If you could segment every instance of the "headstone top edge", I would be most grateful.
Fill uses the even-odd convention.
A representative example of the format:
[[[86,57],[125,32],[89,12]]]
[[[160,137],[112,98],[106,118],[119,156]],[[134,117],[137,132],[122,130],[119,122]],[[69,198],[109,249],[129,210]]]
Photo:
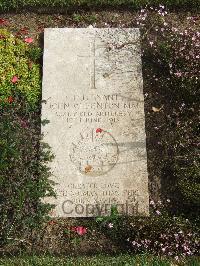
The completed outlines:
[[[86,27],[81,28],[67,27],[69,28],[65,27],[67,28],[44,28],[44,32],[53,31],[51,30],[55,31],[60,30],[58,31],[63,31],[74,30],[78,31],[87,30],[107,30],[109,29],[110,31],[119,30],[119,29],[124,30],[132,30],[139,31],[140,33],[140,29],[136,27],[132,28],[119,28],[115,27],[111,28],[103,28],[105,27],[99,28],[94,27],[92,28]]]
[[[55,34],[61,34],[61,35],[70,33],[73,34],[95,34],[95,31],[97,34],[102,32],[102,33],[107,31],[109,33],[110,31],[110,34],[114,34],[118,31],[127,32],[132,35],[132,33],[135,39],[140,39],[141,33],[139,28],[91,28],[87,27],[83,28],[75,28],[72,27],[68,28],[45,28],[44,31],[44,39],[50,35]]]

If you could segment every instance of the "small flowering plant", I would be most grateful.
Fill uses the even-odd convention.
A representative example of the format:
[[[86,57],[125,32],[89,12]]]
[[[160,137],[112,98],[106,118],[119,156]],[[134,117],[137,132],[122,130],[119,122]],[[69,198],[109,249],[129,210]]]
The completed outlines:
[[[74,226],[70,228],[71,231],[76,233],[81,236],[85,235],[87,232],[87,228],[83,226]]]
[[[32,55],[38,55],[33,48],[28,44],[12,35],[11,33],[4,29],[0,29],[0,132],[0,178],[1,204],[0,235],[1,243],[5,244],[23,238],[26,233],[42,225],[47,219],[48,214],[52,206],[41,201],[41,199],[47,196],[55,196],[52,186],[52,182],[49,180],[50,172],[46,164],[53,157],[48,145],[42,142],[40,132],[41,125],[40,112],[37,112],[40,108],[41,83],[40,66],[37,58]],[[5,21],[1,21],[0,24],[5,24]]]
[[[198,216],[199,214],[200,194],[199,155],[199,139],[198,135],[199,113],[199,102],[200,92],[199,88],[200,66],[200,27],[200,16],[188,16],[184,23],[180,23],[180,16],[178,22],[169,15],[167,10],[163,4],[156,7],[150,7],[142,9],[139,13],[136,22],[142,33],[142,49],[144,76],[147,87],[151,88],[152,94],[156,93],[160,95],[163,102],[158,104],[159,108],[152,107],[153,112],[156,114],[162,113],[163,122],[154,129],[160,133],[161,141],[157,142],[162,149],[162,168],[167,180],[165,189],[168,194],[175,195],[172,199],[174,208],[180,213],[180,212]],[[155,214],[159,216],[162,211],[154,209]]]
[[[196,94],[200,71],[199,65],[200,49],[200,33],[198,30],[198,24],[199,22],[197,17],[188,17],[188,25],[178,25],[168,17],[168,12],[163,4],[156,8],[152,7],[142,9],[137,19],[137,24],[140,28],[142,32],[143,44],[143,57],[151,60],[154,65],[154,71],[157,67],[157,72],[152,77],[152,82],[157,83],[164,88],[167,84],[169,88],[173,86],[173,90],[181,90],[183,95],[188,93],[192,95]]]
[[[29,44],[33,42],[34,41],[33,38],[29,37],[28,37],[24,39],[25,42]]]
[[[76,246],[76,245],[80,244],[80,243],[87,234],[88,233],[88,229],[84,226],[72,226],[68,228],[64,228],[63,232],[66,239],[68,241],[74,245]]]
[[[117,209],[117,206],[116,205],[112,205],[111,208],[110,215],[106,216],[101,216],[96,218],[96,222],[99,223],[106,228],[108,228],[112,229],[115,225],[116,224],[117,224],[121,217]]]
[[[190,256],[198,256],[199,254],[200,243],[199,240],[199,232],[194,231],[194,230],[189,222],[183,219],[177,218],[173,220],[169,218],[161,216],[161,217],[147,219],[146,223],[142,220],[140,220],[140,225],[132,224],[133,230],[135,232],[135,236],[133,238],[129,237],[127,239],[131,249],[136,253],[141,252],[147,252],[153,254],[162,256],[166,256],[182,258]]]
[[[0,97],[0,104],[1,106],[6,104],[10,104],[14,102],[15,99],[11,96],[7,97],[4,96]]]
[[[198,228],[192,224],[189,220],[184,218],[172,216],[168,214],[167,209],[171,202],[169,198],[164,203],[161,201],[156,202],[151,199],[150,204],[151,216],[144,219],[140,218],[129,224],[132,228],[132,232],[128,231],[132,233],[132,237],[128,237],[127,240],[132,250],[137,253],[140,252],[148,252],[152,254],[164,256],[169,256],[173,257],[177,259],[182,258],[189,256],[195,256],[199,255],[200,245],[200,230],[195,230]]]
[[[0,93],[0,102],[5,99],[9,97],[15,98],[18,102],[21,101],[27,102],[27,107],[33,109],[36,107],[39,101],[41,93],[41,81],[39,59],[41,55],[41,49],[36,47],[30,46],[33,41],[30,37],[25,39],[24,41],[17,38],[10,33],[4,29],[0,29],[0,52],[1,56],[0,77],[1,88]]]
[[[11,80],[12,83],[14,84],[18,82],[19,80],[20,79],[16,76],[13,76]]]
[[[177,260],[190,256],[198,256],[200,248],[200,231],[196,225],[195,225],[188,219],[173,216],[168,214],[167,207],[170,207],[171,200],[166,198],[165,202],[160,201],[156,202],[150,199],[150,217],[122,217],[112,220],[107,217],[97,223],[101,222],[100,227],[107,236],[116,241],[127,250],[128,249],[134,253],[148,253],[161,256],[166,256],[176,258]]]
[[[171,201],[170,199],[166,199],[162,201],[160,200],[156,202],[154,200],[150,200],[149,204],[150,214],[152,215],[159,216],[164,215],[168,215],[168,210],[170,210],[171,206]]]

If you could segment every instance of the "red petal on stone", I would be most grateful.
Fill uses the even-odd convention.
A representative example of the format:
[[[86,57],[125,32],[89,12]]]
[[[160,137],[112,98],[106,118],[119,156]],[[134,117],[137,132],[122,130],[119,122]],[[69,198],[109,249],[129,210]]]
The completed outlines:
[[[103,130],[101,128],[97,128],[96,131],[96,133],[101,133]]]

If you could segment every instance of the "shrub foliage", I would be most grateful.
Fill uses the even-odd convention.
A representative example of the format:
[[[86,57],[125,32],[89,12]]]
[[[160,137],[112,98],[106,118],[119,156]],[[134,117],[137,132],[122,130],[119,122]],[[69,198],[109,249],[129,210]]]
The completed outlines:
[[[112,216],[106,218],[103,222],[101,220],[100,226],[101,230],[113,240],[117,242],[126,249],[128,249],[134,253],[148,253],[163,256],[174,257],[178,259],[190,256],[199,256],[200,243],[199,240],[200,232],[197,226],[193,224],[187,219],[179,217],[171,217],[166,212],[166,204],[165,206],[160,202],[157,204],[151,201],[152,212],[150,217],[136,217],[132,218],[118,217],[113,218]]]
[[[5,31],[1,29],[0,33],[1,37],[0,41],[1,61],[2,63],[0,67],[1,75],[0,106],[0,229],[1,227],[0,238],[1,242],[13,241],[18,238],[23,238],[23,235],[30,233],[30,229],[35,228],[44,221],[51,206],[42,202],[41,198],[47,195],[53,195],[53,191],[51,187],[50,181],[48,181],[49,174],[49,170],[46,163],[51,157],[49,149],[46,149],[45,144],[40,143],[40,116],[38,111],[40,106],[39,99],[41,92],[40,79],[40,71],[38,63],[31,60],[30,56],[31,50],[28,46]],[[19,78],[17,83],[13,76]],[[31,69],[29,66],[31,61]]]
[[[19,0],[17,1],[13,0],[9,1],[5,0],[0,0],[0,10],[3,11],[7,11],[12,9],[19,10],[22,8],[50,8],[55,7],[59,8],[72,9],[80,7],[88,7],[86,8],[94,7],[98,7],[107,6],[116,7],[127,6],[131,8],[140,8],[141,6],[150,5],[156,5],[160,4],[160,0]],[[162,3],[169,7],[181,8],[199,8],[199,1],[193,0],[163,0]]]
[[[0,30],[0,58],[1,64],[0,68],[1,84],[1,88],[0,95],[2,101],[11,96],[17,98],[23,98],[23,101],[26,101],[29,107],[32,107],[38,103],[39,98],[41,91],[40,65],[37,63],[33,63],[32,59],[34,59],[33,55],[36,54],[35,51],[41,52],[39,48],[35,48],[29,49],[29,45],[21,40],[16,38],[5,30]]]
[[[162,186],[165,191],[163,194],[170,195],[178,214],[183,213],[192,215],[198,217],[200,208],[200,170],[198,133],[199,109],[199,100],[200,95],[199,84],[199,59],[200,47],[198,25],[198,19],[195,17],[188,17],[188,25],[177,25],[168,18],[168,12],[164,6],[160,5],[159,7],[142,9],[138,16],[137,23],[142,32],[143,42],[143,51],[144,71],[147,76],[146,81],[148,85],[157,89],[158,93],[168,99],[168,103],[164,105],[163,120],[156,130],[162,134],[161,142],[162,150],[161,163],[162,161]]]

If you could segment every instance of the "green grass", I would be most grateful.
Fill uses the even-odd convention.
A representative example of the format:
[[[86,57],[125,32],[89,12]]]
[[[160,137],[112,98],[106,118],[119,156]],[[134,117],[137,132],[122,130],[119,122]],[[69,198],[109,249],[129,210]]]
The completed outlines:
[[[119,255],[115,257],[104,255],[97,255],[99,256],[85,257],[87,256],[81,257],[82,256],[74,257],[54,257],[48,256],[40,257],[34,256],[30,257],[20,257],[4,258],[0,259],[0,266],[55,266],[59,265],[60,266],[72,266],[70,265],[77,266],[91,265],[106,266],[104,265],[131,266],[169,266],[173,265],[196,266],[200,266],[200,261],[196,258],[190,259],[183,261],[178,264],[172,260],[162,259],[156,257],[152,257],[145,255],[136,256],[126,255]]]
[[[186,9],[195,8],[199,8],[200,4],[200,0],[143,0],[0,0],[0,12],[5,12],[11,10],[20,10],[21,8],[36,9],[41,7],[44,8],[63,8],[63,12],[69,9],[75,9],[79,7],[96,7],[109,6],[114,7],[127,6],[131,8],[138,8],[143,7],[147,4],[152,5],[157,5],[161,3],[168,7],[175,8],[188,8]]]

